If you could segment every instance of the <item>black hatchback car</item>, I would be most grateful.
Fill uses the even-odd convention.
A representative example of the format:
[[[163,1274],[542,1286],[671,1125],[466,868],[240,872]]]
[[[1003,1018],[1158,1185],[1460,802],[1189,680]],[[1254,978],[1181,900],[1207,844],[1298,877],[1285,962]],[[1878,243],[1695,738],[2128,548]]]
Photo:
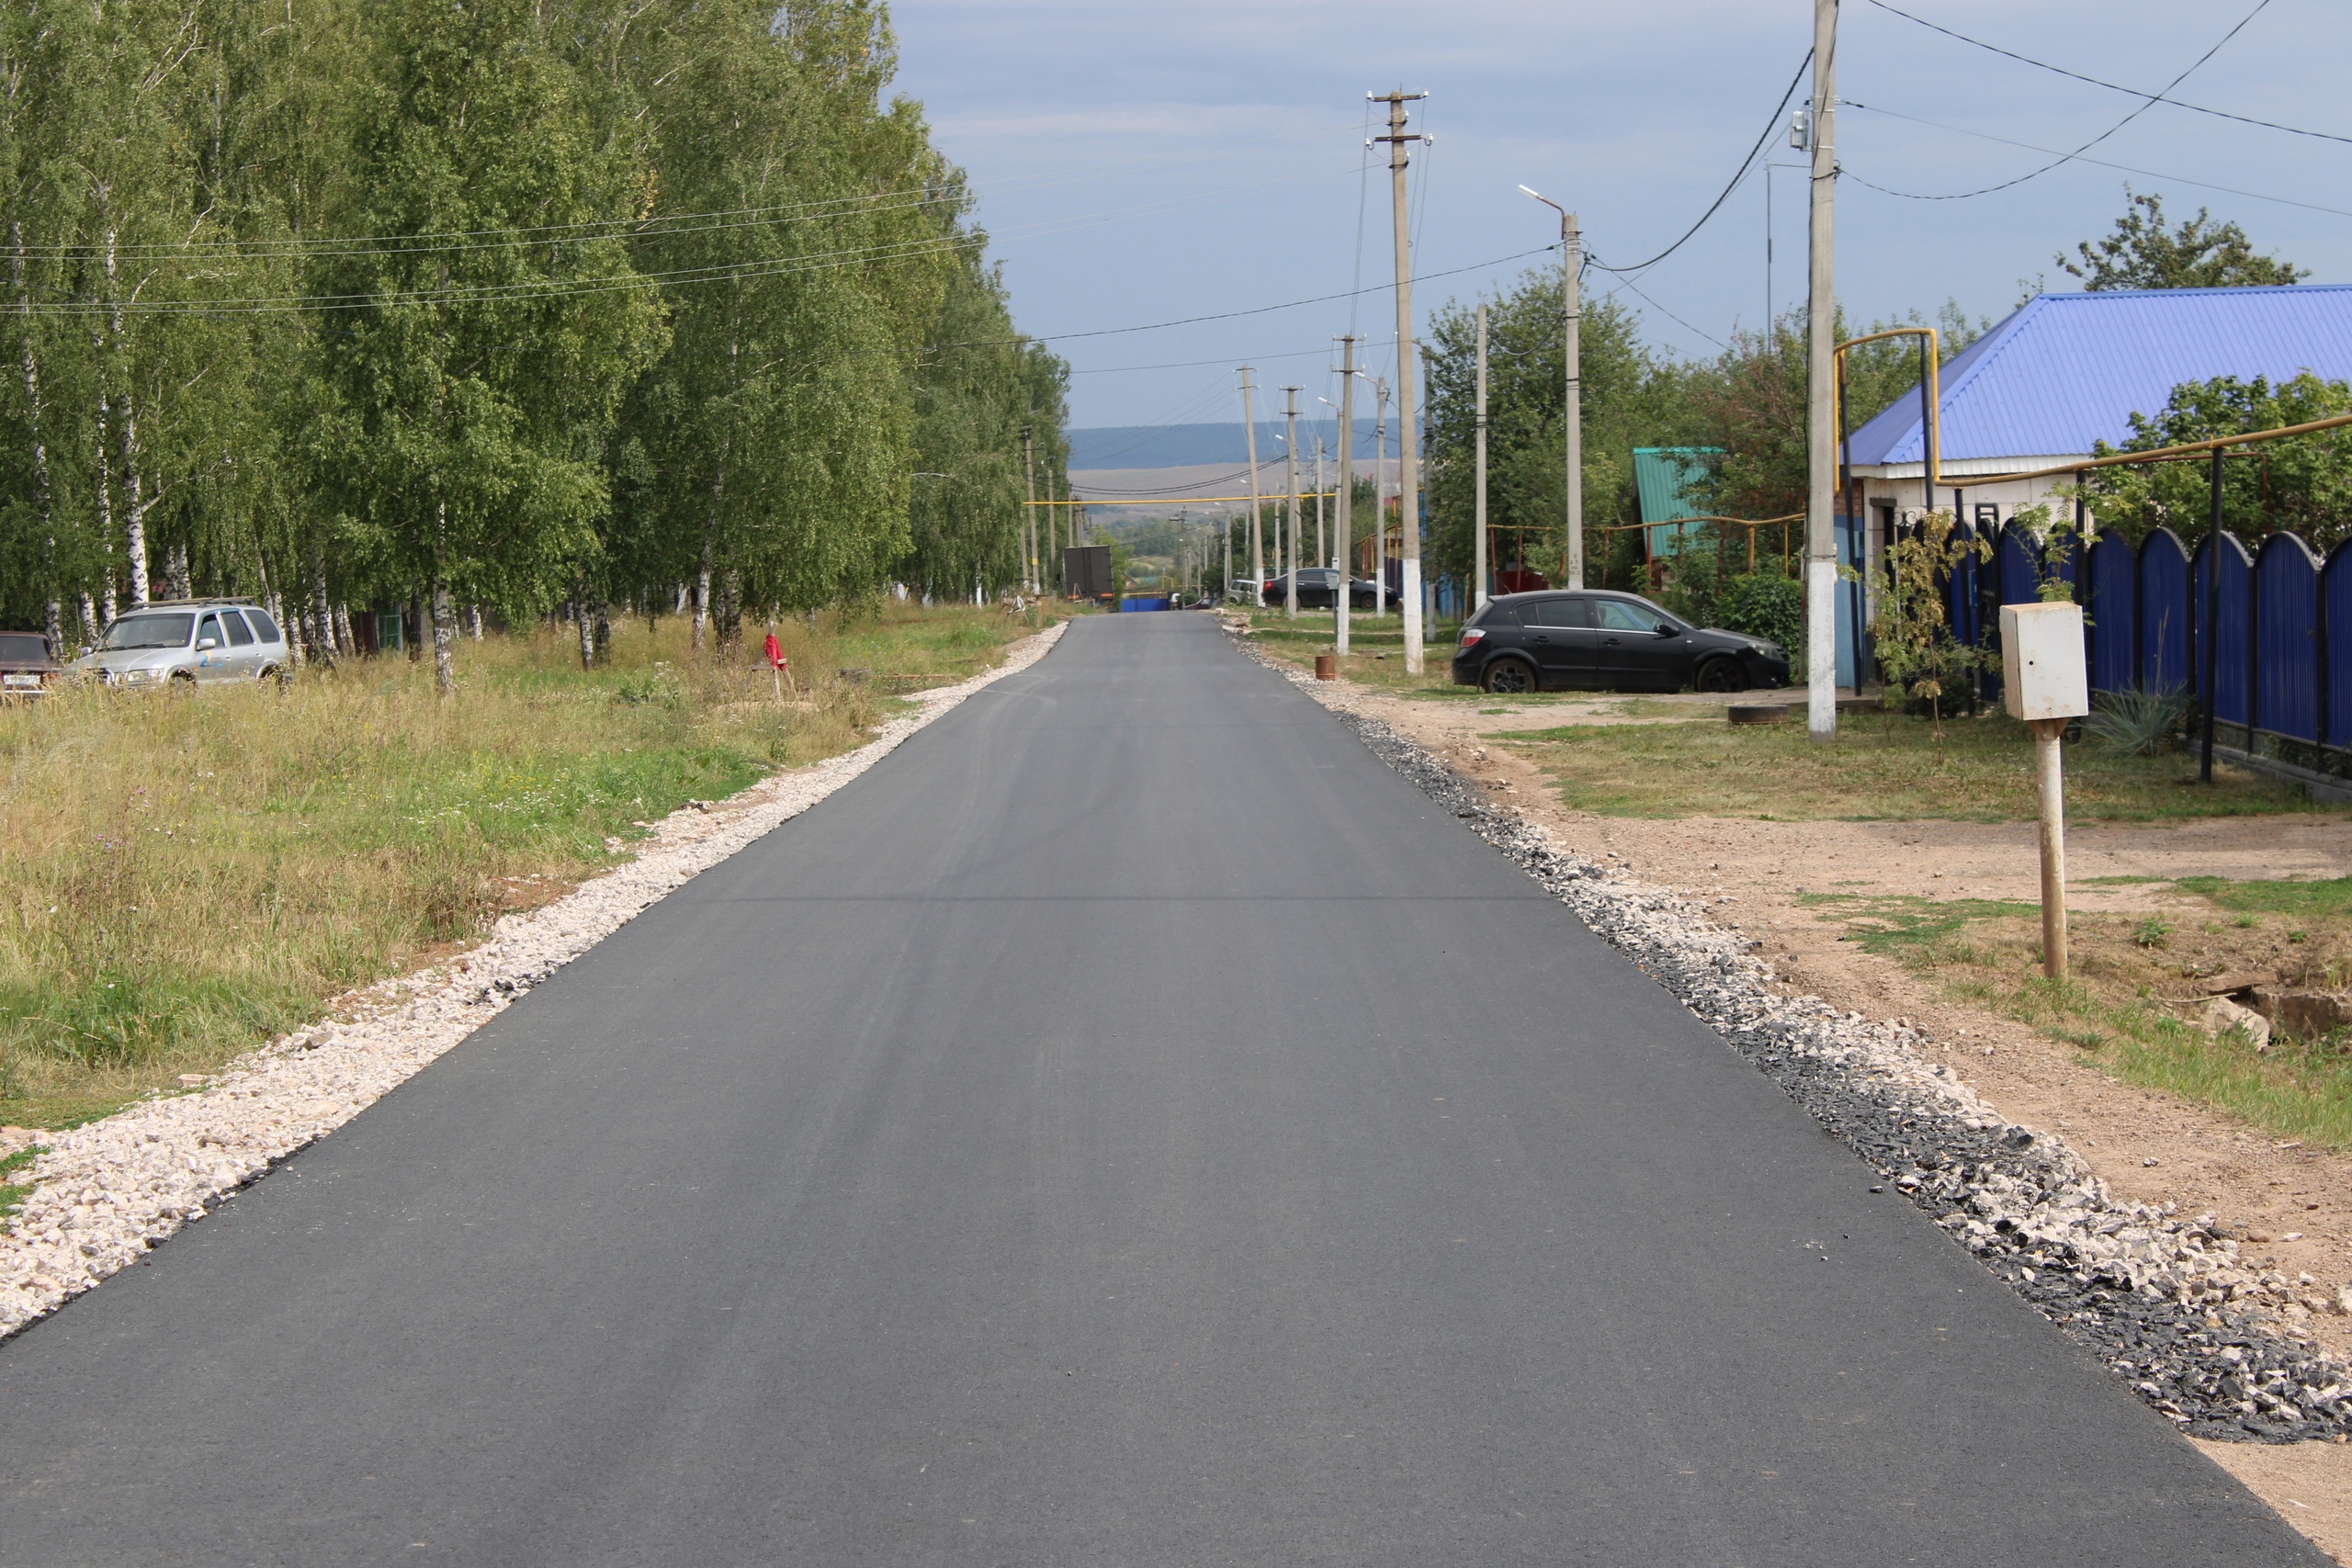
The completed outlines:
[[[1453,682],[1505,694],[1551,689],[1575,689],[1731,692],[1788,685],[1791,663],[1785,650],[1765,639],[1726,630],[1693,628],[1647,600],[1621,592],[1531,592],[1495,598],[1464,626],[1451,665]]]
[[[1306,568],[1298,572],[1298,602],[1301,608],[1334,609],[1340,575],[1337,569]],[[1371,610],[1375,606],[1376,586],[1370,579],[1353,579],[1349,585],[1351,610]],[[1262,603],[1272,607],[1286,602],[1288,581],[1287,574],[1268,580],[1261,592]]]

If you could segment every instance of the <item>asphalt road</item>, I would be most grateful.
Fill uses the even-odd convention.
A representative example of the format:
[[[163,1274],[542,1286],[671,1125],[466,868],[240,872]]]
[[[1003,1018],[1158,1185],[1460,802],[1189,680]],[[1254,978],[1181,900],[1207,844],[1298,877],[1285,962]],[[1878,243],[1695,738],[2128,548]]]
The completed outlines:
[[[1599,1564],[1658,1565],[2318,1564],[2324,1560],[2002,1288],[1665,994],[1200,615],[1081,620],[1048,660],[963,705],[841,794],[675,893],[380,1104],[131,1269],[0,1348],[0,1563],[642,1564]]]

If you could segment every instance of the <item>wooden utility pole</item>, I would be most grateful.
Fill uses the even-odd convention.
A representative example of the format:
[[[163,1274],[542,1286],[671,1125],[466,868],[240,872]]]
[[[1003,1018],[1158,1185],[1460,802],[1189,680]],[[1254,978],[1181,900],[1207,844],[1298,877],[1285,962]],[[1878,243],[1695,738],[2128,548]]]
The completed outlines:
[[[1808,728],[1815,740],[1833,740],[1837,732],[1836,545],[1834,521],[1837,451],[1833,414],[1834,300],[1833,288],[1835,44],[1838,0],[1815,0],[1815,33],[1809,129],[1811,160],[1809,257],[1806,577]]]
[[[1300,532],[1300,505],[1295,434],[1296,396],[1300,389],[1295,386],[1281,389],[1286,395],[1285,419],[1286,486],[1289,499],[1287,510],[1285,615],[1290,618],[1295,619],[1298,607],[1297,598]]]
[[[1390,145],[1397,330],[1397,390],[1400,423],[1399,502],[1401,582],[1405,667],[1408,674],[1419,675],[1424,670],[1419,529],[1417,488],[1418,444],[1413,391],[1414,356],[1410,289],[1409,215],[1406,174],[1408,164],[1408,143],[1427,138],[1406,133],[1407,103],[1426,98],[1427,94],[1396,92],[1367,96],[1389,104],[1389,134],[1374,139]]]
[[[1487,305],[1482,302],[1476,311],[1476,348],[1475,444],[1476,455],[1474,521],[1473,610],[1483,609],[1487,602],[1487,393],[1488,317]]]
[[[1352,604],[1348,589],[1352,577],[1351,520],[1352,491],[1352,414],[1355,378],[1353,356],[1355,336],[1342,336],[1343,355],[1338,440],[1339,491],[1334,510],[1334,546],[1340,576],[1340,588],[1335,606],[1335,651],[1342,656],[1348,652]]]
[[[1027,566],[1023,576],[1024,591],[1034,592],[1033,581],[1035,565],[1035,497],[1033,439],[1034,426],[1023,424],[1021,433],[1023,447],[1025,492],[1028,503],[1023,509],[1024,524],[1023,546]]]
[[[1250,378],[1253,367],[1245,366],[1240,367],[1248,457],[1250,506],[1250,531],[1251,571],[1255,599],[1253,608],[1262,605],[1264,566],[1261,517],[1258,463],[1255,443],[1252,390]]]

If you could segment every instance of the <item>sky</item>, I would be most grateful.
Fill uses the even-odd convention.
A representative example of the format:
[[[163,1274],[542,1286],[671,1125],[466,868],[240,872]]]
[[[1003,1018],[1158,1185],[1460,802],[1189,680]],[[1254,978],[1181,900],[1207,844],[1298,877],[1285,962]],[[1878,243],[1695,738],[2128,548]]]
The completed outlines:
[[[1238,420],[1238,364],[1254,363],[1263,419],[1295,384],[1302,415],[1338,397],[1337,333],[1363,333],[1377,368],[1394,378],[1393,216],[1385,147],[1366,152],[1367,91],[1427,91],[1412,126],[1433,136],[1409,171],[1416,328],[1450,301],[1494,293],[1557,243],[1558,218],[1518,191],[1524,183],[1577,211],[1592,257],[1623,267],[1665,251],[1709,208],[1770,122],[1769,160],[1799,164],[1776,109],[1811,45],[1809,0],[1448,0],[1408,6],[1386,0],[894,0],[901,92],[922,103],[938,145],[968,172],[1022,331],[1047,338],[1070,363],[1073,426]],[[1997,321],[2036,287],[2075,288],[2053,256],[2109,230],[2132,188],[2162,193],[2176,219],[2205,207],[2324,282],[2352,281],[2352,144],[2248,125],[2063,78],[1938,34],[1869,0],[1844,0],[1838,59],[1837,295],[1858,322],[1958,305]],[[2154,93],[2195,64],[2169,96],[2352,140],[2352,106],[2339,86],[2352,62],[2352,6],[2331,0],[1893,0],[1915,16],[2039,60]],[[1589,272],[1588,295],[1617,289],[1662,353],[1704,357],[1768,310],[1766,181],[1771,185],[1770,310],[1803,307],[1807,248],[1803,173],[1753,171],[1691,240],[1631,281]],[[1963,200],[1905,200],[1865,186],[1943,197],[2015,179],[2106,131],[2141,110],[2085,155],[2045,175]],[[1292,309],[1261,309],[1367,288],[1374,291]],[[1214,314],[1227,318],[1144,331],[1119,330]]]

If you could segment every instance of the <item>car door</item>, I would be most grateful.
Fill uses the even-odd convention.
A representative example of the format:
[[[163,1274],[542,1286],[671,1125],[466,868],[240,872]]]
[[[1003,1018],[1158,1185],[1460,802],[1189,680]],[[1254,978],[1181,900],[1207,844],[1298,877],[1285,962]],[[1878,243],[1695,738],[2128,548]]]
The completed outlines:
[[[227,678],[251,680],[256,674],[258,664],[257,640],[242,613],[232,609],[223,609],[218,614],[226,637],[225,649],[229,656],[226,665]]]
[[[1580,596],[1561,595],[1526,601],[1519,606],[1523,645],[1537,661],[1544,686],[1577,687],[1593,684],[1599,673],[1599,636],[1590,624],[1589,602]]]
[[[194,664],[193,678],[199,682],[212,682],[231,678],[230,667],[232,656],[228,637],[217,612],[207,612],[199,619],[193,646]]]
[[[1654,607],[1637,602],[1603,597],[1593,602],[1600,638],[1600,660],[1604,684],[1615,689],[1679,689],[1688,676],[1690,639]],[[1661,635],[1660,627],[1670,628],[1670,635]]]

